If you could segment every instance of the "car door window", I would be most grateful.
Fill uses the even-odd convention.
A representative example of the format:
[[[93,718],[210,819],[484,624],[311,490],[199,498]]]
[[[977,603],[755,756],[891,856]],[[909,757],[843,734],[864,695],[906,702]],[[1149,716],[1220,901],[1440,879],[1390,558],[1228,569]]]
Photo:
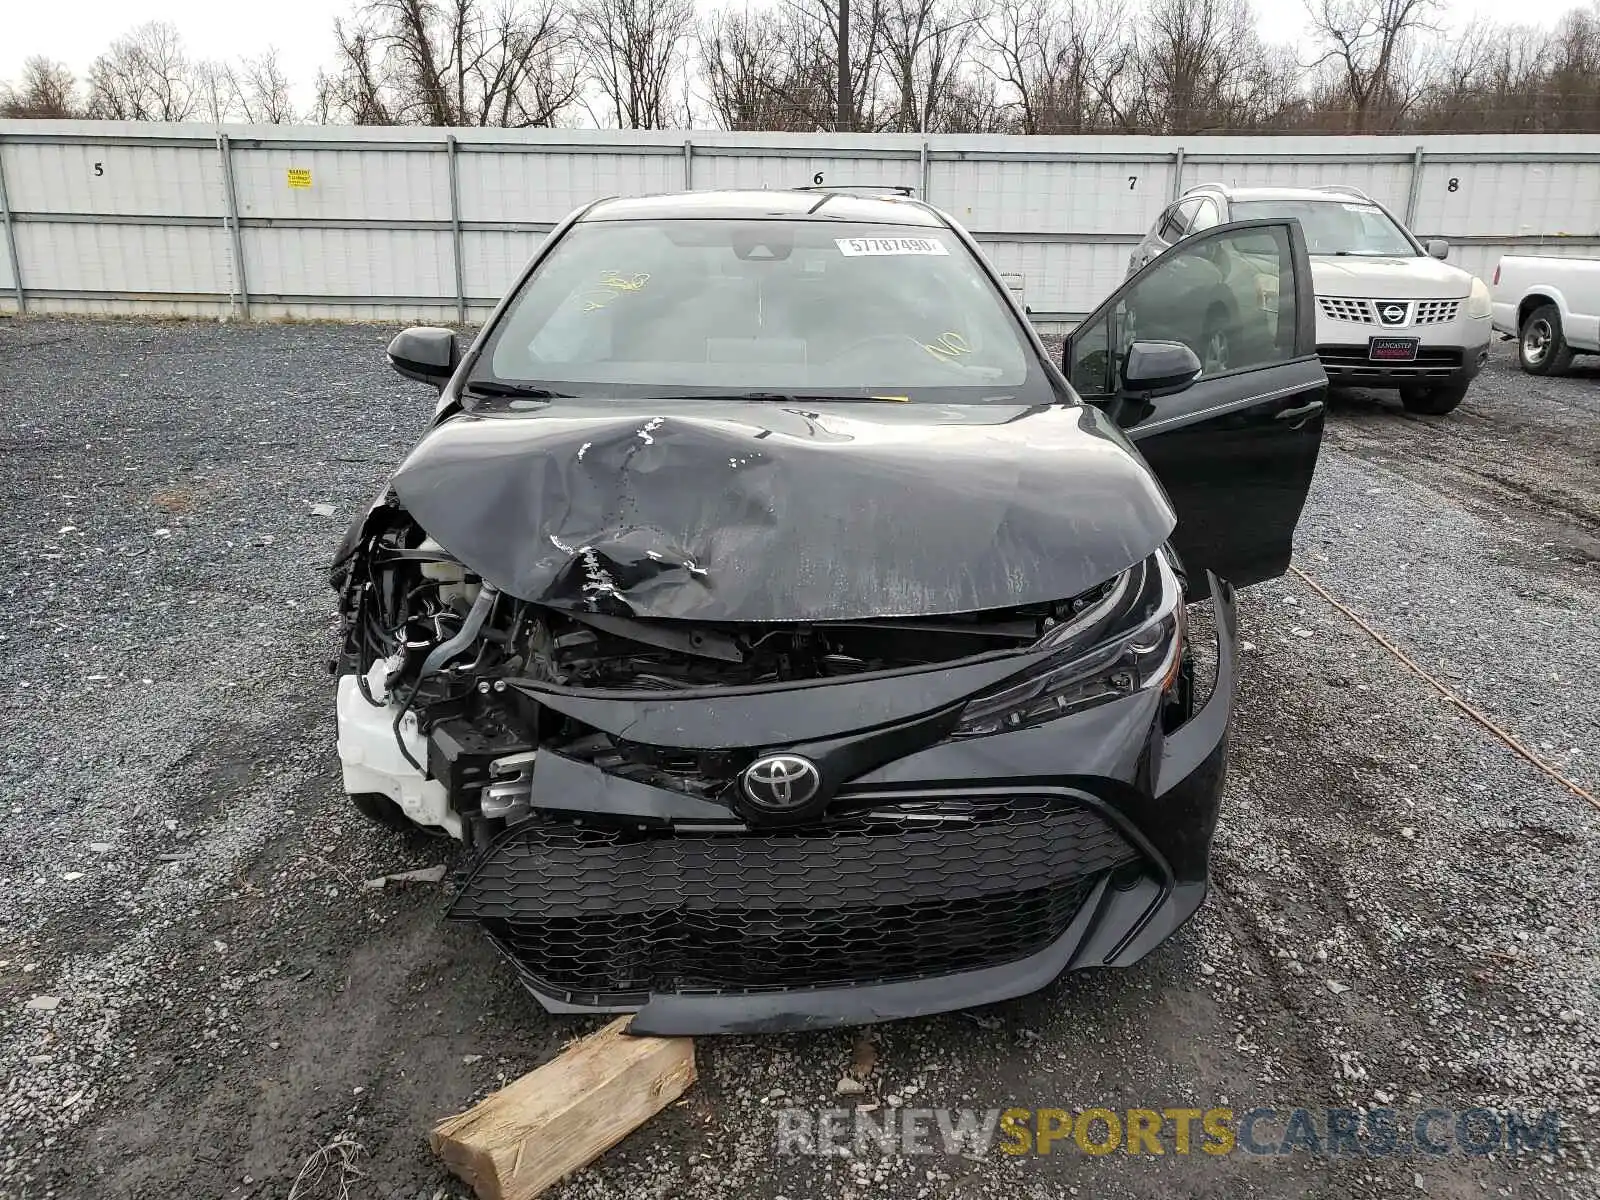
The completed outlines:
[[[1157,238],[1166,242],[1176,241],[1181,235],[1181,229],[1178,216],[1178,207],[1175,203],[1166,209],[1158,220],[1154,232]]]
[[[1189,199],[1173,205],[1164,215],[1157,233],[1160,239],[1169,244],[1176,242],[1184,236],[1199,204],[1199,199]]]
[[[1221,222],[1220,212],[1216,203],[1212,199],[1203,199],[1196,211],[1194,218],[1189,224],[1186,233],[1190,235],[1212,227]]]
[[[1080,395],[1091,400],[1108,398],[1117,392],[1122,362],[1134,341],[1182,341],[1192,349],[1201,363],[1201,378],[1282,363],[1297,356],[1292,247],[1283,225],[1228,230],[1173,248],[1140,274],[1116,303],[1091,318],[1070,340],[1066,374]]]

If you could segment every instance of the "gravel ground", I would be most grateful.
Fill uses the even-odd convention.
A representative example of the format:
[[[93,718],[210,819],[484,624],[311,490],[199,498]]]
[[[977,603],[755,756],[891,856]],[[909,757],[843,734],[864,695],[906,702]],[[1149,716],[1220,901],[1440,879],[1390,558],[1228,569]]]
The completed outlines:
[[[437,1200],[466,1195],[426,1151],[426,1130],[599,1023],[545,1017],[472,929],[439,922],[439,888],[361,881],[445,860],[449,846],[372,829],[347,808],[338,786],[326,672],[334,604],[321,572],[337,536],[426,422],[431,395],[383,366],[384,327],[0,321],[4,591],[0,829],[0,1196],[286,1197],[307,1156],[342,1136],[360,1145],[350,1197]],[[1292,575],[1242,594],[1243,676],[1212,898],[1190,928],[1133,970],[1070,976],[1041,995],[979,1011],[852,1032],[700,1041],[701,1081],[686,1098],[555,1192],[561,1197],[1200,1197],[1572,1196],[1600,1195],[1590,1158],[1600,1110],[1599,812],[1505,748]],[[1372,394],[1336,397],[1296,565],[1581,786],[1600,788],[1592,682],[1600,669],[1600,372],[1534,382],[1500,352],[1463,407],[1449,418],[1412,418]],[[1092,1156],[775,1158],[776,1107],[841,1105],[1316,1107],[1561,1109],[1565,1123],[1560,1154],[1427,1157]],[[834,1095],[853,1059],[875,1063],[859,1100]],[[335,1196],[328,1177],[299,1196]]]

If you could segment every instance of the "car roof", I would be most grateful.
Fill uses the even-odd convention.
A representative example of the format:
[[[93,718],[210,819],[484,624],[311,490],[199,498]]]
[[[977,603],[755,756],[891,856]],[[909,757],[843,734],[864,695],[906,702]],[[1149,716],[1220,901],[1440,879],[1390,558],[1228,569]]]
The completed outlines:
[[[785,188],[686,192],[611,198],[596,203],[583,214],[581,221],[733,219],[776,219],[859,222],[941,228],[946,222],[936,210],[907,197],[812,189]]]
[[[1197,185],[1185,191],[1185,198],[1208,192],[1220,194],[1231,201],[1243,202],[1256,201],[1320,201],[1342,203],[1374,203],[1368,197],[1354,192],[1347,192],[1314,187],[1240,187],[1215,183]]]

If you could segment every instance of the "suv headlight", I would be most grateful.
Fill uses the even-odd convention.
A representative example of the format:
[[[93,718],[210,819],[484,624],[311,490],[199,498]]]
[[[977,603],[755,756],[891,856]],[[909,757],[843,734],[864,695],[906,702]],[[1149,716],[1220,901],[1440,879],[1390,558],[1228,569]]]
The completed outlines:
[[[1473,277],[1465,312],[1468,318],[1485,318],[1490,316],[1492,311],[1491,292],[1481,279]]]
[[[1186,631],[1186,613],[1181,585],[1165,554],[1159,551],[1107,583],[1079,613],[1047,632],[1032,649],[1054,651],[1025,677],[970,700],[963,711],[951,737],[978,737],[1025,728],[1148,689],[1170,690],[1179,675]]]

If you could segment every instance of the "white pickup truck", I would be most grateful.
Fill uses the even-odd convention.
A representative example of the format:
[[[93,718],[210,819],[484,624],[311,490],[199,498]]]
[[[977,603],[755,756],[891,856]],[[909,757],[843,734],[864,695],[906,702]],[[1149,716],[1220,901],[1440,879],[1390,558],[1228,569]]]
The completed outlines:
[[[1524,371],[1537,376],[1564,373],[1576,353],[1600,353],[1600,258],[1510,255],[1500,258],[1492,278],[1492,328],[1519,339],[1519,361]]]

